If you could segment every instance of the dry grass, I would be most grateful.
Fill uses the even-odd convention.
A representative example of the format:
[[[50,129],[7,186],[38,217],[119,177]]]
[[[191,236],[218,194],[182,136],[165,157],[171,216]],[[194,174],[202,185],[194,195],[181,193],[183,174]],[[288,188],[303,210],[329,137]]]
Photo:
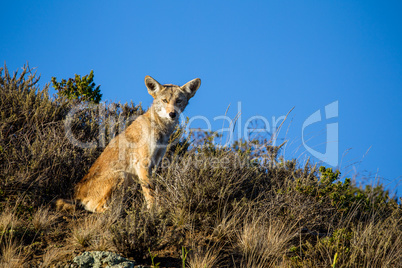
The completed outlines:
[[[112,226],[118,221],[118,217],[120,214],[115,211],[110,211],[106,213],[101,215],[96,215],[96,220],[93,226],[94,231],[90,245],[91,250],[100,251],[116,251],[116,247],[114,246],[112,233],[111,232]]]
[[[347,263],[352,264],[357,262],[366,267],[370,266],[375,267],[375,266],[396,267],[402,263],[402,232],[401,228],[402,224],[401,219],[397,219],[390,217],[384,221],[364,223],[358,224],[353,231],[353,236],[351,240],[351,250],[349,262]]]
[[[15,213],[15,209],[7,205],[3,210],[0,215],[0,234],[3,235],[7,230],[12,229],[18,226],[20,222]]]
[[[291,246],[291,242],[298,234],[292,225],[271,217],[264,215],[259,216],[255,215],[247,217],[242,227],[238,233],[237,245],[243,257],[241,261],[241,267],[274,267],[279,264],[287,250]]]
[[[42,261],[40,265],[40,267],[44,267],[43,268],[47,267],[51,267],[51,265],[55,264],[58,262],[59,262],[65,258],[71,256],[71,251],[63,249],[51,247],[46,249],[45,252],[42,257]]]
[[[192,251],[188,258],[187,262],[189,267],[192,268],[209,268],[218,267],[218,264],[220,260],[220,258],[222,247],[218,247],[214,246],[210,247],[198,247],[194,246]]]
[[[50,207],[41,207],[33,214],[32,218],[32,222],[33,226],[36,231],[42,231],[49,230],[49,227],[51,227],[59,216],[58,214],[54,214],[58,212],[50,211]]]
[[[247,214],[248,209],[241,206],[239,207],[230,208],[228,205],[223,205],[215,220],[212,235],[219,243],[226,243],[230,241],[236,240],[238,233],[238,229],[241,228],[241,224]]]
[[[188,267],[332,267],[335,261],[335,267],[402,267],[402,207],[381,188],[360,189],[350,183],[340,181],[335,171],[316,168],[308,163],[302,165],[295,160],[288,161],[278,157],[279,148],[265,142],[236,143],[232,148],[217,147],[212,142],[214,135],[204,134],[199,137],[191,136],[195,141],[191,143],[181,138],[182,129],[174,136],[179,142],[167,151],[168,166],[158,169],[154,176],[156,186],[158,207],[156,211],[147,211],[139,185],[117,193],[105,214],[91,214],[80,210],[58,214],[51,209],[51,202],[58,198],[71,198],[74,184],[82,178],[102,150],[102,146],[95,148],[80,148],[71,143],[65,135],[64,120],[74,104],[62,98],[50,99],[46,88],[39,89],[35,75],[27,69],[20,75],[10,75],[6,69],[0,69],[0,246],[2,267],[19,267],[24,263],[33,267],[41,266],[64,265],[78,253],[87,250],[108,250],[118,252],[143,264],[150,265],[149,250],[157,255],[154,262],[161,262],[160,267],[182,267],[181,252],[183,247],[190,251],[186,261]],[[74,117],[72,130],[76,139],[96,142],[105,145],[117,129],[123,129],[123,118],[142,113],[140,106],[112,104],[106,107],[103,115],[98,110],[83,109]],[[267,166],[251,159],[266,159]],[[106,129],[105,136],[98,135],[100,129]]]
[[[113,241],[113,237],[111,233],[111,229],[118,220],[119,214],[118,210],[113,211],[108,211],[103,214],[91,214],[84,217],[79,217],[70,224],[70,229],[71,233],[68,239],[69,245],[68,243],[67,248],[72,249],[78,248],[79,249],[83,249],[101,251],[116,251]]]
[[[95,225],[97,223],[95,217],[89,217],[83,219],[82,222],[77,222],[77,225],[74,225],[71,230],[70,242],[72,247],[86,248],[90,246],[93,239],[95,237],[96,227],[100,227]]]
[[[1,247],[0,262],[0,267],[3,268],[17,268],[22,267],[22,266],[26,261],[26,257],[22,252],[22,245],[18,245],[17,242],[14,241],[10,238],[3,242]]]

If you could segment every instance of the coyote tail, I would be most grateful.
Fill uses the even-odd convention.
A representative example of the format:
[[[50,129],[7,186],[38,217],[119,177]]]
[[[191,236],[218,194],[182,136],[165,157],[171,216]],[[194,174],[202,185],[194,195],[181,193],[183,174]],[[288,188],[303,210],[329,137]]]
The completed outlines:
[[[75,202],[68,200],[63,199],[59,199],[55,201],[56,210],[61,211],[65,211],[74,212],[76,210],[76,206]]]

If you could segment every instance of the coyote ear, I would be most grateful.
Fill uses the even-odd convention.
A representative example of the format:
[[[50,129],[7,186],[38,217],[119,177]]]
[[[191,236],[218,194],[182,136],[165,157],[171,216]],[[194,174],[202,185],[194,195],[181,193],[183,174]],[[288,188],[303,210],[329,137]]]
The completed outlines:
[[[159,82],[158,82],[150,76],[147,75],[145,78],[145,84],[148,90],[148,93],[155,98],[156,95],[161,88],[162,87]]]
[[[200,86],[201,84],[201,79],[200,81],[199,77],[188,82],[180,88],[182,89],[182,90],[188,94],[189,94],[189,99],[193,97]]]

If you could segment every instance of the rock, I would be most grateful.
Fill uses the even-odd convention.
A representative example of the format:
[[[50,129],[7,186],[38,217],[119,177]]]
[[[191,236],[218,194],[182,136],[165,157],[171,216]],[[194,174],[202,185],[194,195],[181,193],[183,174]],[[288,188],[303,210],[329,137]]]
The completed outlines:
[[[102,267],[111,268],[134,268],[135,262],[122,257],[114,252],[100,251],[93,251],[89,252],[85,252],[80,255],[75,257],[73,260],[80,268],[104,268]]]

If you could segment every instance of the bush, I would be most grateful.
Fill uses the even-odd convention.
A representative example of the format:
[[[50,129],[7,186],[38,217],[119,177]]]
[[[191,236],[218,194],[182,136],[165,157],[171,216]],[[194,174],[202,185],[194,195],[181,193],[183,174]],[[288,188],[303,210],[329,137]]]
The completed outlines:
[[[52,77],[52,82],[53,86],[58,92],[58,94],[72,100],[85,101],[97,104],[101,101],[102,94],[100,92],[100,85],[95,87],[95,83],[93,81],[94,74],[92,69],[90,74],[82,77],[76,73],[74,78],[69,78],[68,80],[62,79],[61,82],[57,82],[56,77]]]

